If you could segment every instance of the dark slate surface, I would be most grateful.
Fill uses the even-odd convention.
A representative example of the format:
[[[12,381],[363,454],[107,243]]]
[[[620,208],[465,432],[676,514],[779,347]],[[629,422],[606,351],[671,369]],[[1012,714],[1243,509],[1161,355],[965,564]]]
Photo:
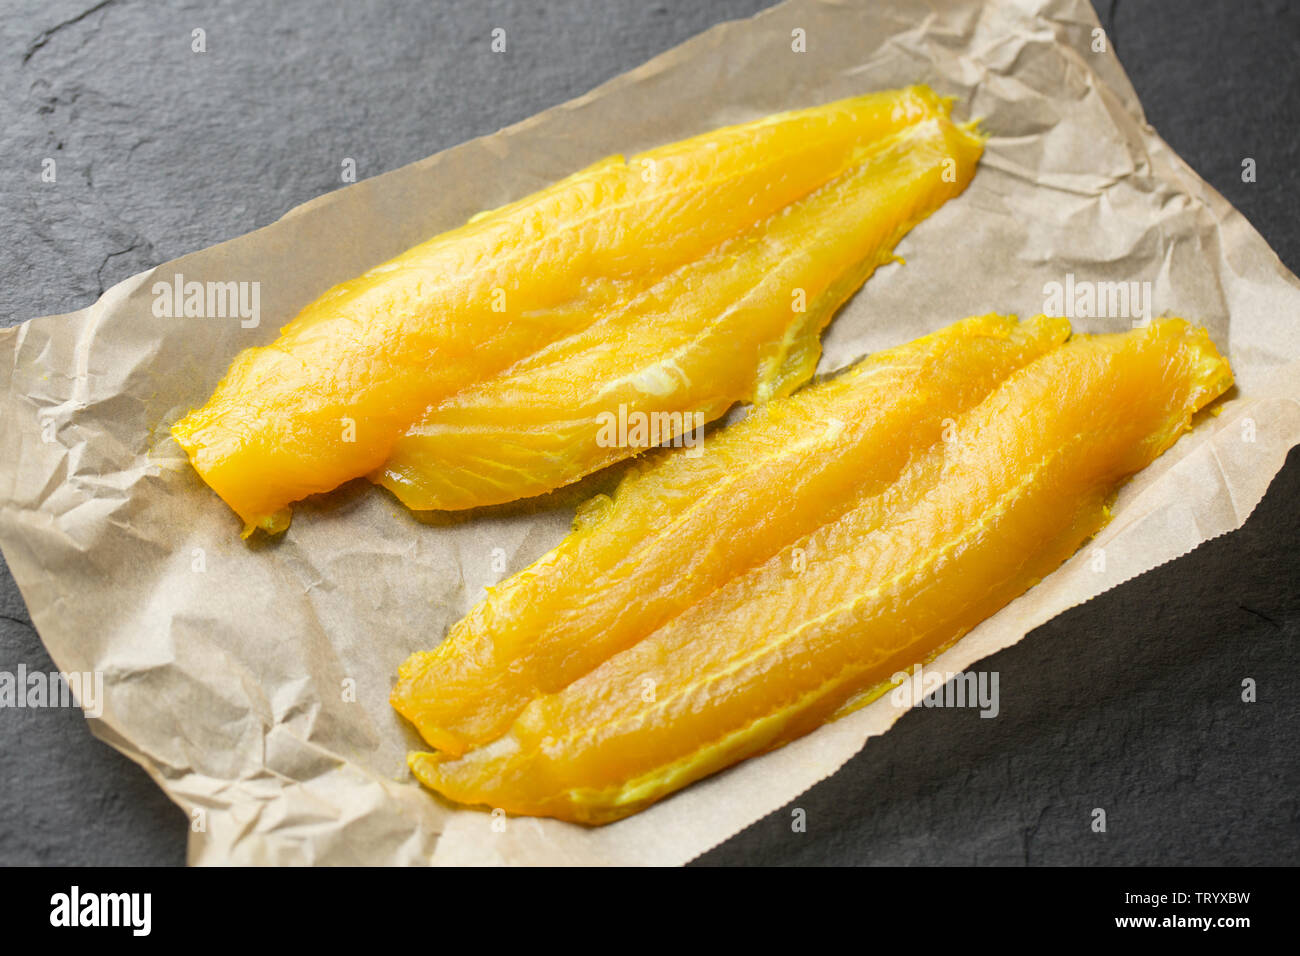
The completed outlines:
[[[88,306],[108,286],[134,272],[272,222],[288,209],[337,186],[340,156],[357,157],[361,177],[379,173],[518,120],[585,91],[717,22],[756,12],[764,0],[586,0],[545,4],[491,0],[459,3],[279,0],[233,3],[27,0],[5,3],[0,22],[0,133],[7,169],[0,181],[0,322]],[[915,710],[838,774],[795,801],[806,817],[806,832],[792,832],[792,807],[774,814],[707,855],[703,863],[1292,863],[1300,849],[1297,754],[1300,605],[1296,554],[1300,458],[1296,453],[1245,528],[1067,613],[980,666],[1000,673],[1002,714],[983,721],[971,710]],[[1283,0],[1096,2],[1154,125],[1186,159],[1250,218],[1293,270],[1300,268],[1300,97],[1300,8]],[[0,713],[0,864],[181,864],[186,821],[137,767],[90,735],[77,711],[8,709]],[[0,566],[0,670],[52,668],[7,570]],[[496,25],[509,30],[509,58],[489,55],[486,39]],[[190,53],[191,30],[206,29],[208,55]],[[1239,701],[1243,677],[1258,681],[1258,703]],[[38,180],[46,156],[57,159],[57,185]],[[1258,182],[1240,182],[1242,158],[1257,159]],[[1089,830],[1095,806],[1109,813],[1105,835]]]

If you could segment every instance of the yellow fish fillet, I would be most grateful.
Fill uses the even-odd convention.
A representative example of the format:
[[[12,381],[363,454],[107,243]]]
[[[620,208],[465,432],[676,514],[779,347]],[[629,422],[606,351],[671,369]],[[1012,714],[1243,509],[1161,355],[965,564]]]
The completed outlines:
[[[819,335],[839,307],[891,253],[904,233],[968,184],[982,148],[978,137],[939,116],[913,125],[870,150],[855,167],[757,227],[670,274],[636,298],[619,305],[583,331],[548,346],[499,375],[464,390],[436,405],[396,443],[378,479],[412,509],[464,509],[545,493],[666,439],[689,440],[682,433],[722,415],[737,399],[759,403],[787,393],[813,375],[820,353]]]
[[[532,700],[499,739],[461,755],[413,754],[409,763],[420,781],[455,801],[593,824],[619,819],[710,773],[796,738],[886,690],[892,675],[938,652],[1056,568],[1108,521],[1107,502],[1126,477],[1148,465],[1189,427],[1192,414],[1232,385],[1231,370],[1203,331],[1171,318],[1124,334],[1076,337],[1014,371],[982,400],[946,422],[940,440],[912,458],[894,481],[856,497],[849,509],[726,583],[568,686]]]
[[[779,220],[788,207],[857,168],[885,140],[912,126],[948,116],[948,105],[923,86],[850,99],[714,131],[632,157],[613,156],[522,200],[480,216],[326,292],[286,326],[272,345],[241,352],[205,406],[184,417],[172,430],[203,479],[244,519],[246,535],[256,526],[275,533],[288,525],[290,503],[363,475],[381,476],[397,441],[449,397],[496,377],[518,363],[591,327],[649,307],[645,298],[662,280],[671,283],[683,267],[713,262],[724,243],[736,250],[763,242],[764,224]],[[939,204],[907,193],[907,209],[878,209],[884,235],[917,208]],[[953,161],[947,177],[965,184],[978,149]],[[725,307],[723,302],[693,312],[697,334]],[[587,462],[577,457],[563,481],[578,478]],[[468,454],[493,459],[492,440]],[[496,501],[533,491],[521,487],[517,494],[497,493]],[[944,196],[960,188],[945,180]],[[729,347],[718,342],[722,362]]]
[[[944,421],[979,402],[1008,374],[1063,343],[1070,333],[1067,320],[1039,318],[1022,325],[1011,319],[992,315],[967,319],[908,344],[876,354],[835,379],[763,407],[706,441],[703,455],[665,454],[622,481],[613,500],[601,496],[584,506],[575,531],[552,552],[492,590],[435,650],[414,655],[403,667],[391,701],[433,747],[455,755],[502,735],[531,699],[561,690],[744,571],[893,483],[912,457],[939,441]]]

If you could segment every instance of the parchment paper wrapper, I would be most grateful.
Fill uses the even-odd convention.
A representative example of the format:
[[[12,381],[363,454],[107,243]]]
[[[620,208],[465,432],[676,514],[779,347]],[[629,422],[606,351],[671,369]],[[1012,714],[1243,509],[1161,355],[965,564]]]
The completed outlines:
[[[572,516],[573,495],[456,519],[421,521],[364,481],[299,507],[283,540],[241,542],[238,518],[201,483],[165,430],[184,411],[203,402],[239,349],[273,340],[277,328],[324,290],[469,217],[528,193],[611,152],[630,153],[715,127],[859,93],[921,82],[958,97],[957,114],[981,117],[992,139],[971,188],[914,230],[898,247],[907,264],[882,268],[836,319],[824,340],[823,372],[977,312],[1043,312],[1047,282],[1151,282],[1152,314],[1180,314],[1207,326],[1237,372],[1238,390],[1121,494],[1112,524],[1068,564],[934,661],[933,669],[959,672],[1065,609],[1241,525],[1300,436],[1300,286],[1254,230],[1152,131],[1113,52],[1096,50],[1098,22],[1086,0],[831,2],[792,0],[751,20],[719,26],[585,96],[503,131],[302,205],[271,226],[125,280],[84,311],[38,319],[0,333],[0,542],[41,636],[61,670],[103,671],[106,700],[93,732],[141,764],[195,822],[188,854],[193,863],[685,863],[828,776],[902,713],[887,697],[780,750],[717,775],[625,821],[595,830],[548,820],[502,819],[449,805],[412,782],[403,758],[419,741],[386,702],[399,662],[436,642],[491,584],[533,560],[560,540]],[[260,282],[262,323],[245,329],[238,318],[155,318],[153,283],[185,281]],[[1074,320],[1080,331],[1114,331],[1132,326],[1127,315]]]

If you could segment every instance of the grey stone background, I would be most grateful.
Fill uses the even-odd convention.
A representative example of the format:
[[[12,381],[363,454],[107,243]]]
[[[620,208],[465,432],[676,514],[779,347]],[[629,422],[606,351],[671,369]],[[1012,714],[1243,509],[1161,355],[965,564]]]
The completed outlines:
[[[273,222],[291,207],[339,186],[339,157],[356,156],[361,178],[393,169],[571,98],[718,22],[757,12],[765,0],[604,0],[416,2],[273,0],[215,3],[126,0],[11,0],[0,5],[0,211],[0,320],[6,324],[88,306],[106,287],[142,269]],[[1296,552],[1300,458],[1296,453],[1245,527],[1058,618],[982,665],[1001,674],[1002,715],[991,721],[964,710],[914,710],[837,774],[795,801],[806,813],[807,832],[791,832],[791,808],[779,811],[705,856],[702,863],[1006,863],[1011,864],[1294,863],[1300,846],[1297,741],[1300,611]],[[1281,0],[1094,0],[1156,130],[1255,224],[1293,271],[1300,265],[1300,6]],[[135,765],[93,738],[77,710],[0,710],[0,864],[182,864],[187,822]],[[7,569],[0,563],[0,670],[52,668]],[[486,40],[495,25],[509,29],[509,58],[491,56]],[[38,180],[45,156],[58,160],[57,189]],[[1258,182],[1242,184],[1239,164],[1248,155],[1258,162]],[[194,27],[207,30],[208,55],[189,52]],[[1239,701],[1244,676],[1258,680],[1259,702]],[[1088,829],[1094,806],[1108,810],[1108,833]]]

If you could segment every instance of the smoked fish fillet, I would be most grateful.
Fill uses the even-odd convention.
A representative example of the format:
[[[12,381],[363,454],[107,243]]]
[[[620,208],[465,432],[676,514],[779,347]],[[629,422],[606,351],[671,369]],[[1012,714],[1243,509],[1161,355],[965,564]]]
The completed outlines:
[[[787,393],[813,375],[820,353],[820,334],[840,306],[892,253],[903,234],[968,185],[983,147],[978,137],[939,115],[911,126],[867,151],[858,165],[760,225],[668,275],[640,295],[618,305],[582,331],[543,348],[511,368],[440,402],[398,440],[377,479],[412,509],[465,509],[546,493],[644,449],[652,441],[643,434],[640,447],[614,438],[613,420],[664,422],[657,435],[667,441],[724,414],[737,400],[760,403]]]
[[[206,404],[177,423],[171,431],[205,482],[244,520],[246,535],[259,526],[274,534],[288,526],[290,503],[382,469],[396,441],[437,404],[618,311],[674,271],[712,253],[857,166],[874,145],[917,123],[948,115],[949,105],[924,86],[857,97],[717,130],[635,156],[608,158],[521,200],[479,216],[327,291],[284,327],[275,343],[241,352]]]
[[[847,511],[747,570],[565,688],[532,700],[497,740],[460,755],[412,754],[409,763],[418,780],[452,800],[591,824],[619,819],[706,775],[792,740],[887,690],[891,676],[940,651],[1055,569],[1108,521],[1108,502],[1123,480],[1155,459],[1189,428],[1194,413],[1230,387],[1233,374],[1204,331],[1168,318],[1127,333],[1075,337],[1011,373],[980,402],[950,418],[939,441],[912,459],[888,487],[858,497]]]
[[[741,573],[893,483],[912,457],[939,441],[944,420],[974,406],[1010,373],[1062,344],[1070,334],[1067,320],[1040,318],[1024,323],[991,314],[967,319],[900,347],[877,353],[838,377],[752,411],[748,418],[707,438],[698,457],[666,452],[622,480],[612,500],[602,495],[583,507],[573,532],[549,554],[495,588],[432,651],[416,654],[402,668],[391,701],[434,748],[455,755],[500,736],[534,698],[560,691]]]

